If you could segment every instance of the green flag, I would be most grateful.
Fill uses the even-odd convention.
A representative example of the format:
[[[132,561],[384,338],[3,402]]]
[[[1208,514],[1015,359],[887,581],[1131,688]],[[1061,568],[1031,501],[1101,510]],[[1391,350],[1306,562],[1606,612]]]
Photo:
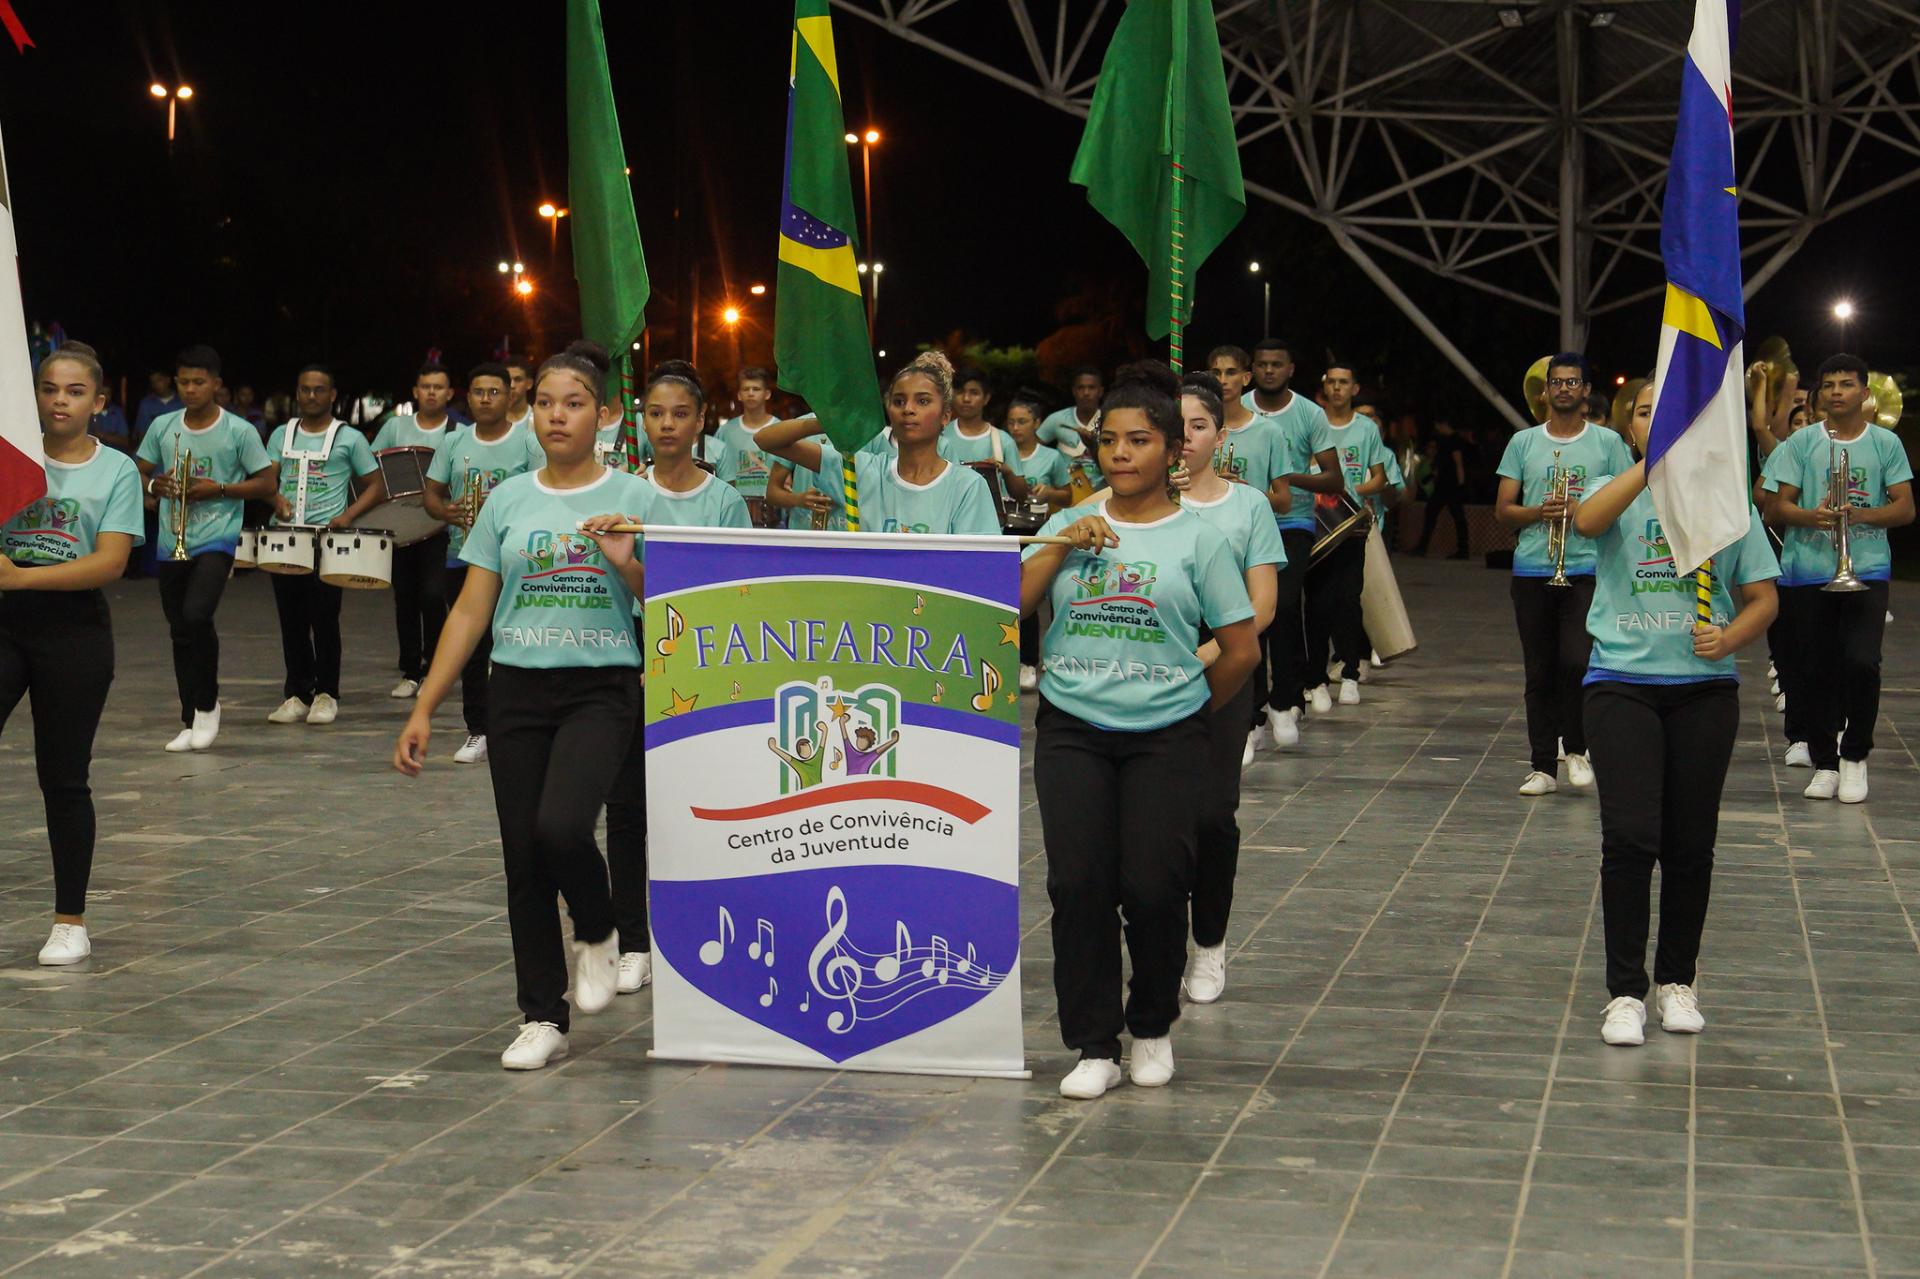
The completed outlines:
[[[566,15],[567,62],[568,183],[575,272],[580,294],[583,336],[604,345],[616,360],[624,360],[645,325],[644,311],[650,289],[611,84],[598,0],[568,0]]]
[[[854,497],[850,474],[855,453],[882,430],[884,419],[854,250],[856,225],[828,0],[796,0],[791,50],[789,112],[778,253],[775,346],[780,385],[805,397],[849,467],[849,499]],[[850,501],[850,525],[858,517]]]
[[[1246,213],[1246,200],[1211,0],[1130,0],[1108,48],[1070,180],[1086,188],[1090,204],[1123,233],[1150,268],[1146,331],[1153,337],[1167,336],[1186,323],[1191,276]]]

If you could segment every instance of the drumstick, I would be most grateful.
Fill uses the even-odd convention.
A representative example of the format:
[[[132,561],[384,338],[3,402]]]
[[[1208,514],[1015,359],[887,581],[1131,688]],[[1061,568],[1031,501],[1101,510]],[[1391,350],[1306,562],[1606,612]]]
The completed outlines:
[[[1070,539],[1060,536],[1023,535],[1013,539],[1023,545],[1050,545],[1071,546],[1076,544]],[[629,534],[643,534],[646,530],[645,526],[639,523],[628,522],[615,524],[599,531],[608,533]],[[662,526],[666,527],[685,527],[683,526]]]

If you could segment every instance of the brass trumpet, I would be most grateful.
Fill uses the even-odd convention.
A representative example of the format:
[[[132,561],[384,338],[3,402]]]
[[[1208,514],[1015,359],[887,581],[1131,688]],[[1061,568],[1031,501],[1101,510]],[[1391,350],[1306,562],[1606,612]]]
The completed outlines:
[[[462,496],[455,504],[454,511],[460,518],[457,522],[469,531],[476,520],[486,496],[481,487],[481,472],[476,468],[468,468]]]
[[[1554,450],[1551,477],[1546,497],[1548,501],[1558,501],[1562,506],[1562,514],[1546,521],[1549,558],[1553,561],[1555,571],[1547,584],[1552,587],[1567,588],[1571,584],[1564,571],[1571,519],[1564,508],[1569,496],[1569,472],[1560,467],[1561,450]]]
[[[170,556],[171,561],[182,562],[190,558],[186,544],[189,515],[187,489],[192,477],[192,453],[181,448],[176,454],[175,464],[170,473],[170,479],[174,488],[173,509],[173,522],[174,541]]]
[[[1825,504],[1838,512],[1838,518],[1830,533],[1836,554],[1836,569],[1833,579],[1820,589],[1825,592],[1846,593],[1865,591],[1866,587],[1854,573],[1851,559],[1849,530],[1851,505],[1849,493],[1851,472],[1849,450],[1830,443],[1829,484]]]
[[[1216,451],[1214,471],[1218,477],[1230,480],[1234,477],[1235,449],[1235,442],[1229,439],[1223,451]]]

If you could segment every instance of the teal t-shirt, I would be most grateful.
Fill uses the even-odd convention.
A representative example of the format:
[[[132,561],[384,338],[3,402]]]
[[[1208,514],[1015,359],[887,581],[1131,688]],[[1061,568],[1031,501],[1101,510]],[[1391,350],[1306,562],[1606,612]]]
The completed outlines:
[[[1120,540],[1120,547],[1098,553],[1070,548],[1049,590],[1055,616],[1042,641],[1041,693],[1054,706],[1094,726],[1115,731],[1148,732],[1196,714],[1211,699],[1203,664],[1197,655],[1202,627],[1217,629],[1254,616],[1243,574],[1226,539],[1210,522],[1184,509],[1148,525],[1123,522],[1108,516],[1105,502],[1055,513],[1040,530],[1042,537],[1055,534],[1088,513],[1103,514]],[[1023,560],[1042,548],[1028,545]]]
[[[421,427],[415,415],[395,415],[387,420],[376,433],[372,445],[374,451],[400,447],[438,449],[456,428],[451,416],[445,418],[439,427],[430,429]]]
[[[450,502],[458,503],[466,498],[470,481],[476,482],[483,507],[491,492],[510,477],[543,468],[546,456],[531,429],[511,425],[503,436],[490,442],[479,438],[475,427],[462,427],[441,442],[429,464],[425,478],[448,486]],[[452,523],[448,524],[448,565],[461,563],[460,551],[467,531]]]
[[[1377,519],[1385,513],[1380,494],[1373,494],[1361,500],[1355,490],[1369,478],[1374,465],[1386,468],[1392,459],[1380,436],[1377,425],[1365,416],[1357,415],[1347,425],[1338,427],[1328,424],[1328,434],[1342,466],[1348,496],[1369,506]]]
[[[1733,656],[1708,662],[1693,655],[1692,629],[1697,607],[1695,580],[1675,578],[1673,560],[1651,494],[1643,490],[1608,530],[1595,539],[1595,592],[1586,623],[1594,642],[1584,683],[1609,681],[1652,684],[1679,684],[1738,678]],[[1751,511],[1749,527],[1743,538],[1712,557],[1711,612],[1714,625],[1725,625],[1737,612],[1728,583],[1741,585],[1778,578],[1780,570],[1759,516]],[[1591,490],[1597,492],[1610,477],[1591,478]]]
[[[1096,450],[1087,446],[1078,429],[1080,424],[1076,407],[1070,405],[1045,417],[1035,432],[1040,443],[1054,446],[1068,461],[1070,469],[1081,469],[1095,490],[1103,487],[1104,482],[1099,468]],[[1097,410],[1088,428],[1097,434],[1101,416]]]
[[[816,491],[826,492],[835,504],[828,513],[823,531],[845,531],[847,527],[845,508],[842,502],[844,484],[831,489],[823,488],[818,471],[810,470],[796,463],[782,461],[792,469],[790,489],[797,496]],[[821,450],[821,470],[839,472],[842,468],[842,455],[825,437],[814,437]],[[795,507],[788,510],[787,526],[790,530],[814,531],[813,512],[805,507]]]
[[[326,440],[325,433],[301,430],[295,421],[276,427],[267,441],[267,454],[279,470],[279,492],[294,509],[292,517],[284,522],[275,516],[274,524],[325,525],[345,511],[351,501],[353,480],[376,472],[376,461],[363,433],[345,423],[337,423],[329,453],[323,458],[320,454]],[[306,479],[304,509],[301,504],[301,474],[304,468]],[[287,436],[293,434],[292,452],[298,456],[287,456]]]
[[[1496,474],[1520,485],[1520,505],[1540,505],[1553,481],[1554,453],[1559,452],[1559,467],[1569,473],[1568,492],[1576,501],[1594,491],[1590,484],[1592,477],[1618,475],[1631,468],[1634,460],[1623,438],[1610,428],[1590,422],[1572,439],[1556,439],[1542,425],[1522,430],[1509,439]],[[1513,560],[1514,577],[1550,577],[1556,571],[1547,553],[1548,529],[1545,522],[1537,522],[1520,531]],[[1594,543],[1568,528],[1564,571],[1570,575],[1593,575],[1596,554]]]
[[[1013,464],[1018,459],[1018,449],[1011,436],[1001,428],[989,426],[987,431],[976,437],[963,436],[956,421],[947,423],[938,442],[941,456],[963,464],[994,460],[994,444],[997,439],[1000,449],[1000,460]]]
[[[642,512],[650,486],[640,477],[607,469],[596,482],[578,489],[556,490],[545,487],[531,471],[508,479],[490,494],[463,546],[464,562],[501,575],[502,587],[492,622],[492,662],[521,668],[636,667],[642,665],[634,614],[636,598],[621,574],[606,563],[593,539],[578,531],[579,521],[601,514]]]
[[[651,473],[640,480],[644,505],[627,511],[638,516],[642,524],[661,524],[679,527],[745,528],[751,526],[744,498],[736,488],[712,475],[703,475],[702,480],[694,489],[683,493],[672,492],[656,483]],[[641,549],[644,559],[644,534]]]
[[[723,422],[713,437],[724,444],[735,459],[735,474],[729,481],[742,496],[764,497],[772,457],[758,448],[755,442],[755,432],[746,427],[741,417],[734,417]],[[769,419],[761,429],[773,424],[774,419]]]
[[[1777,493],[1784,483],[1799,488],[1797,506],[1808,511],[1819,507],[1826,498],[1834,445],[1848,450],[1849,503],[1857,508],[1887,504],[1889,486],[1913,480],[1913,473],[1903,444],[1895,433],[1870,423],[1859,437],[1836,443],[1823,428],[1807,427],[1793,433],[1768,456],[1761,470],[1764,488]],[[1824,585],[1834,577],[1838,560],[1831,534],[1823,528],[1785,528],[1781,586]],[[1887,580],[1891,574],[1891,554],[1886,529],[1850,523],[1848,541],[1854,574],[1862,580]]]
[[[1389,449],[1385,461],[1387,478],[1390,486],[1389,490],[1373,498],[1376,514],[1379,519],[1384,521],[1389,503],[1398,501],[1398,496],[1406,487],[1405,477],[1397,457]]]
[[[154,420],[143,438],[137,456],[155,466],[155,473],[171,473],[182,450],[191,456],[191,475],[224,484],[236,484],[273,465],[257,430],[245,420],[223,409],[213,424],[199,431],[186,428],[183,409]],[[243,520],[243,501],[237,497],[189,502],[186,547],[189,556],[209,552],[232,553],[236,547]],[[174,527],[173,500],[161,499],[157,511],[158,544],[162,554],[171,554]]]
[[[1023,478],[1031,485],[1035,484],[1061,488],[1068,488],[1070,481],[1068,459],[1056,449],[1044,444],[1036,444],[1032,455],[1020,456],[1017,451],[1010,458]]]
[[[1311,473],[1315,455],[1334,447],[1324,412],[1316,403],[1293,391],[1286,405],[1275,412],[1264,411],[1256,404],[1253,391],[1242,396],[1242,404],[1254,413],[1256,420],[1268,424],[1276,433],[1273,462],[1273,476]],[[1290,510],[1276,517],[1280,528],[1313,531],[1316,526],[1312,502],[1297,494]]]
[[[940,474],[927,485],[912,485],[900,479],[895,455],[891,454],[862,452],[855,456],[862,531],[997,535],[1002,530],[986,481],[964,466],[950,460]],[[844,469],[824,466],[816,479],[821,491],[827,493],[841,510],[845,509]]]
[[[144,543],[141,475],[131,458],[96,441],[92,457],[83,463],[66,463],[46,458],[47,493],[0,526],[0,548],[19,567],[73,562],[95,552],[100,532],[129,534],[136,546]]]
[[[1253,567],[1266,564],[1284,567],[1288,560],[1270,505],[1262,494],[1244,485],[1228,484],[1226,496],[1209,503],[1200,502],[1187,493],[1182,495],[1181,506],[1216,528],[1226,539],[1234,559],[1243,573]]]
[[[599,429],[596,434],[596,460],[613,469],[626,470],[622,456],[617,450],[622,423],[615,423]],[[645,433],[642,429],[637,437],[642,463],[651,458],[651,449]]]

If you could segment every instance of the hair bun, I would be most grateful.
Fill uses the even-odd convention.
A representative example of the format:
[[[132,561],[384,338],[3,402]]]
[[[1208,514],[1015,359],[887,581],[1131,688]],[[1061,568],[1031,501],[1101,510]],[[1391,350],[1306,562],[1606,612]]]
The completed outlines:
[[[649,372],[646,381],[647,387],[665,377],[674,377],[687,381],[704,393],[704,384],[695,366],[687,360],[674,358],[662,361]]]
[[[1177,399],[1182,381],[1166,364],[1153,360],[1141,360],[1123,366],[1116,372],[1113,384],[1115,388],[1126,385],[1139,385],[1150,388]]]
[[[1224,401],[1225,395],[1224,389],[1218,378],[1207,370],[1195,370],[1185,373],[1181,379],[1181,388],[1196,388],[1207,392]]]
[[[565,350],[564,354],[584,359],[594,366],[604,377],[612,371],[612,359],[606,348],[591,340],[582,338],[571,342]]]
[[[99,357],[97,350],[88,343],[72,339],[66,339],[51,354],[78,357],[98,361]]]

